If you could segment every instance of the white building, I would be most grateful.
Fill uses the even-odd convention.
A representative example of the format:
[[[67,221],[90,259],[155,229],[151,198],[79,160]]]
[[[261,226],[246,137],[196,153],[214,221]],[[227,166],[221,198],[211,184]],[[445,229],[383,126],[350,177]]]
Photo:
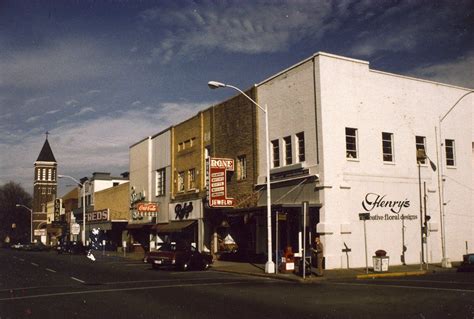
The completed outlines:
[[[171,132],[169,129],[152,136],[150,136],[130,146],[130,197],[131,206],[129,222],[127,228],[131,236],[131,241],[137,245],[145,246],[145,249],[154,248],[162,242],[162,239],[157,236],[156,224],[168,223],[170,218],[169,215],[171,168]],[[157,211],[140,212],[136,205],[140,203],[156,204]]]
[[[325,248],[325,268],[366,267],[363,222],[359,220],[359,213],[370,213],[371,219],[366,222],[369,265],[372,265],[371,257],[377,249],[384,249],[390,257],[390,264],[402,264],[402,254],[407,264],[420,263],[422,247],[421,230],[424,223],[424,206],[429,217],[427,243],[423,245],[424,261],[441,263],[443,255],[451,260],[460,260],[468,247],[471,252],[474,246],[473,205],[474,130],[472,116],[474,101],[474,94],[466,95],[442,121],[440,126],[440,120],[461,97],[473,90],[372,70],[367,62],[323,53],[319,53],[256,85],[259,105],[268,105],[270,132],[272,144],[272,203],[289,216],[300,213],[302,201],[309,201],[310,209],[308,243],[316,233],[320,234]],[[259,184],[265,184],[265,154],[264,117],[259,115]],[[423,149],[438,168],[432,171],[427,159],[419,167],[417,163],[417,149]],[[266,196],[261,196],[263,206]]]

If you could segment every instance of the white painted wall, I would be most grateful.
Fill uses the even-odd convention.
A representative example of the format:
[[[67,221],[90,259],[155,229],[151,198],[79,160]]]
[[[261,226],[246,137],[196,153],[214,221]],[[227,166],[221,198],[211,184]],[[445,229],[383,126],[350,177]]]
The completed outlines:
[[[171,175],[171,131],[168,130],[152,138],[152,166],[150,171],[152,182],[152,188],[151,198],[159,204],[159,211],[157,219],[158,224],[159,223],[169,222],[169,211],[170,191],[171,183],[170,185]],[[156,196],[156,171],[163,168],[166,168],[165,196]]]
[[[312,167],[312,172],[319,173],[322,187],[320,196],[323,206],[320,210],[321,220],[318,231],[323,233],[327,268],[346,267],[346,256],[341,251],[345,243],[351,248],[350,267],[365,267],[363,224],[357,214],[364,212],[362,202],[368,192],[386,195],[386,200],[410,201],[409,207],[404,207],[400,214],[419,216],[414,220],[405,222],[406,263],[419,263],[420,239],[418,168],[416,163],[415,136],[426,136],[427,154],[437,163],[437,147],[435,129],[440,118],[467,90],[451,86],[370,70],[368,62],[324,54],[318,54],[303,62],[258,85],[258,103],[269,105],[270,139],[280,138],[304,130],[306,142],[306,166]],[[451,260],[460,260],[465,250],[465,241],[474,246],[472,188],[474,184],[472,173],[473,166],[472,143],[473,129],[472,118],[473,94],[462,100],[441,124],[443,138],[455,139],[457,167],[447,169],[443,162],[442,173],[446,175],[444,187],[447,255]],[[385,249],[391,257],[391,264],[399,264],[402,250],[402,220],[372,220],[367,222],[369,259],[377,249]],[[432,228],[428,241],[427,257],[430,262],[441,262],[440,210],[437,172],[432,172],[429,166],[423,165],[421,169],[421,181],[427,183],[427,208]],[[358,128],[359,160],[347,160],[345,156],[345,127]],[[394,133],[394,150],[395,160],[393,164],[384,163],[382,159],[382,132]],[[259,117],[259,168],[260,182],[264,181],[265,171],[264,125],[263,117]],[[397,215],[386,211],[387,207],[379,207],[370,212],[374,215]],[[317,161],[316,140],[316,130],[318,134],[319,166]]]

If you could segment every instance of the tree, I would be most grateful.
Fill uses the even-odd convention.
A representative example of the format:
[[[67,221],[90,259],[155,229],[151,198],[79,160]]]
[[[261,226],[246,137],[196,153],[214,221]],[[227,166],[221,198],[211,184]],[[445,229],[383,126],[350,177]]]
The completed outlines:
[[[30,211],[24,208],[16,207],[16,204],[21,204],[31,208],[32,198],[30,194],[26,192],[20,184],[10,181],[0,187],[0,240],[3,242],[8,235],[12,243],[17,242],[29,242],[30,236],[31,218]]]

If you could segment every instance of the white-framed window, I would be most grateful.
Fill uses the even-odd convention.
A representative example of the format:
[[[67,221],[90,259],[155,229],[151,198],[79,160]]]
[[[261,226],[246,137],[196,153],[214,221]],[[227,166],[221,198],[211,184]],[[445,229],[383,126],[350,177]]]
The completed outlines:
[[[48,179],[46,180],[51,181],[52,181],[52,169],[49,168],[48,171]]]
[[[273,140],[272,142],[271,140],[272,148],[272,162],[273,168],[279,167],[280,165],[280,153],[279,140]]]
[[[346,158],[349,159],[357,159],[358,157],[358,149],[357,145],[358,135],[357,137],[358,130],[355,128],[350,128],[346,127],[345,129],[346,149]]]
[[[177,192],[184,192],[185,188],[184,180],[185,176],[185,173],[183,172],[178,172],[177,181]]]
[[[284,155],[285,165],[289,165],[293,164],[292,149],[292,141],[291,136],[288,136],[283,138],[284,146]]]
[[[196,169],[194,168],[188,170],[188,180],[187,178],[188,184],[188,190],[192,190],[196,189]]]
[[[247,177],[247,166],[246,155],[242,155],[237,157],[237,168],[236,166],[237,172],[237,180],[245,180]]]
[[[46,168],[43,168],[42,171],[42,176],[41,180],[44,180],[42,181],[46,180]]]
[[[297,149],[296,160],[299,162],[304,162],[305,160],[305,145],[304,132],[301,132],[296,134],[296,141]]]
[[[426,137],[422,136],[417,136],[415,137],[416,149],[418,155],[418,152],[423,152],[424,155],[426,152]],[[419,161],[421,165],[426,163],[426,159],[424,158]],[[417,162],[418,164],[418,160],[417,158]],[[418,159],[418,156],[417,157]]]
[[[454,167],[456,163],[455,162],[455,141],[451,139],[446,139],[445,142],[446,163],[447,167],[448,166]]]
[[[383,161],[386,162],[394,162],[393,139],[393,133],[383,132],[382,133],[382,143]]]
[[[156,185],[156,189],[155,196],[164,196],[165,194],[166,188],[165,190],[166,174],[166,169],[163,168],[156,171],[155,179]]]

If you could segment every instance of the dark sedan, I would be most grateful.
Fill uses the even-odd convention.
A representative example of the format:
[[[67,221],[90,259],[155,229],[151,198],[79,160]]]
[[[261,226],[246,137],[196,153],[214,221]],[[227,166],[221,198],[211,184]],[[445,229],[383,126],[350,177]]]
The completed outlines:
[[[86,254],[87,250],[87,248],[80,242],[74,241],[70,241],[72,242],[61,242],[56,248],[57,253],[60,254],[64,253],[75,254]]]
[[[209,254],[199,252],[195,247],[184,245],[177,245],[173,243],[163,245],[156,251],[149,252],[145,255],[144,262],[151,264],[154,269],[165,267],[173,267],[185,271],[189,269],[202,270],[207,270],[212,263],[212,256]]]

